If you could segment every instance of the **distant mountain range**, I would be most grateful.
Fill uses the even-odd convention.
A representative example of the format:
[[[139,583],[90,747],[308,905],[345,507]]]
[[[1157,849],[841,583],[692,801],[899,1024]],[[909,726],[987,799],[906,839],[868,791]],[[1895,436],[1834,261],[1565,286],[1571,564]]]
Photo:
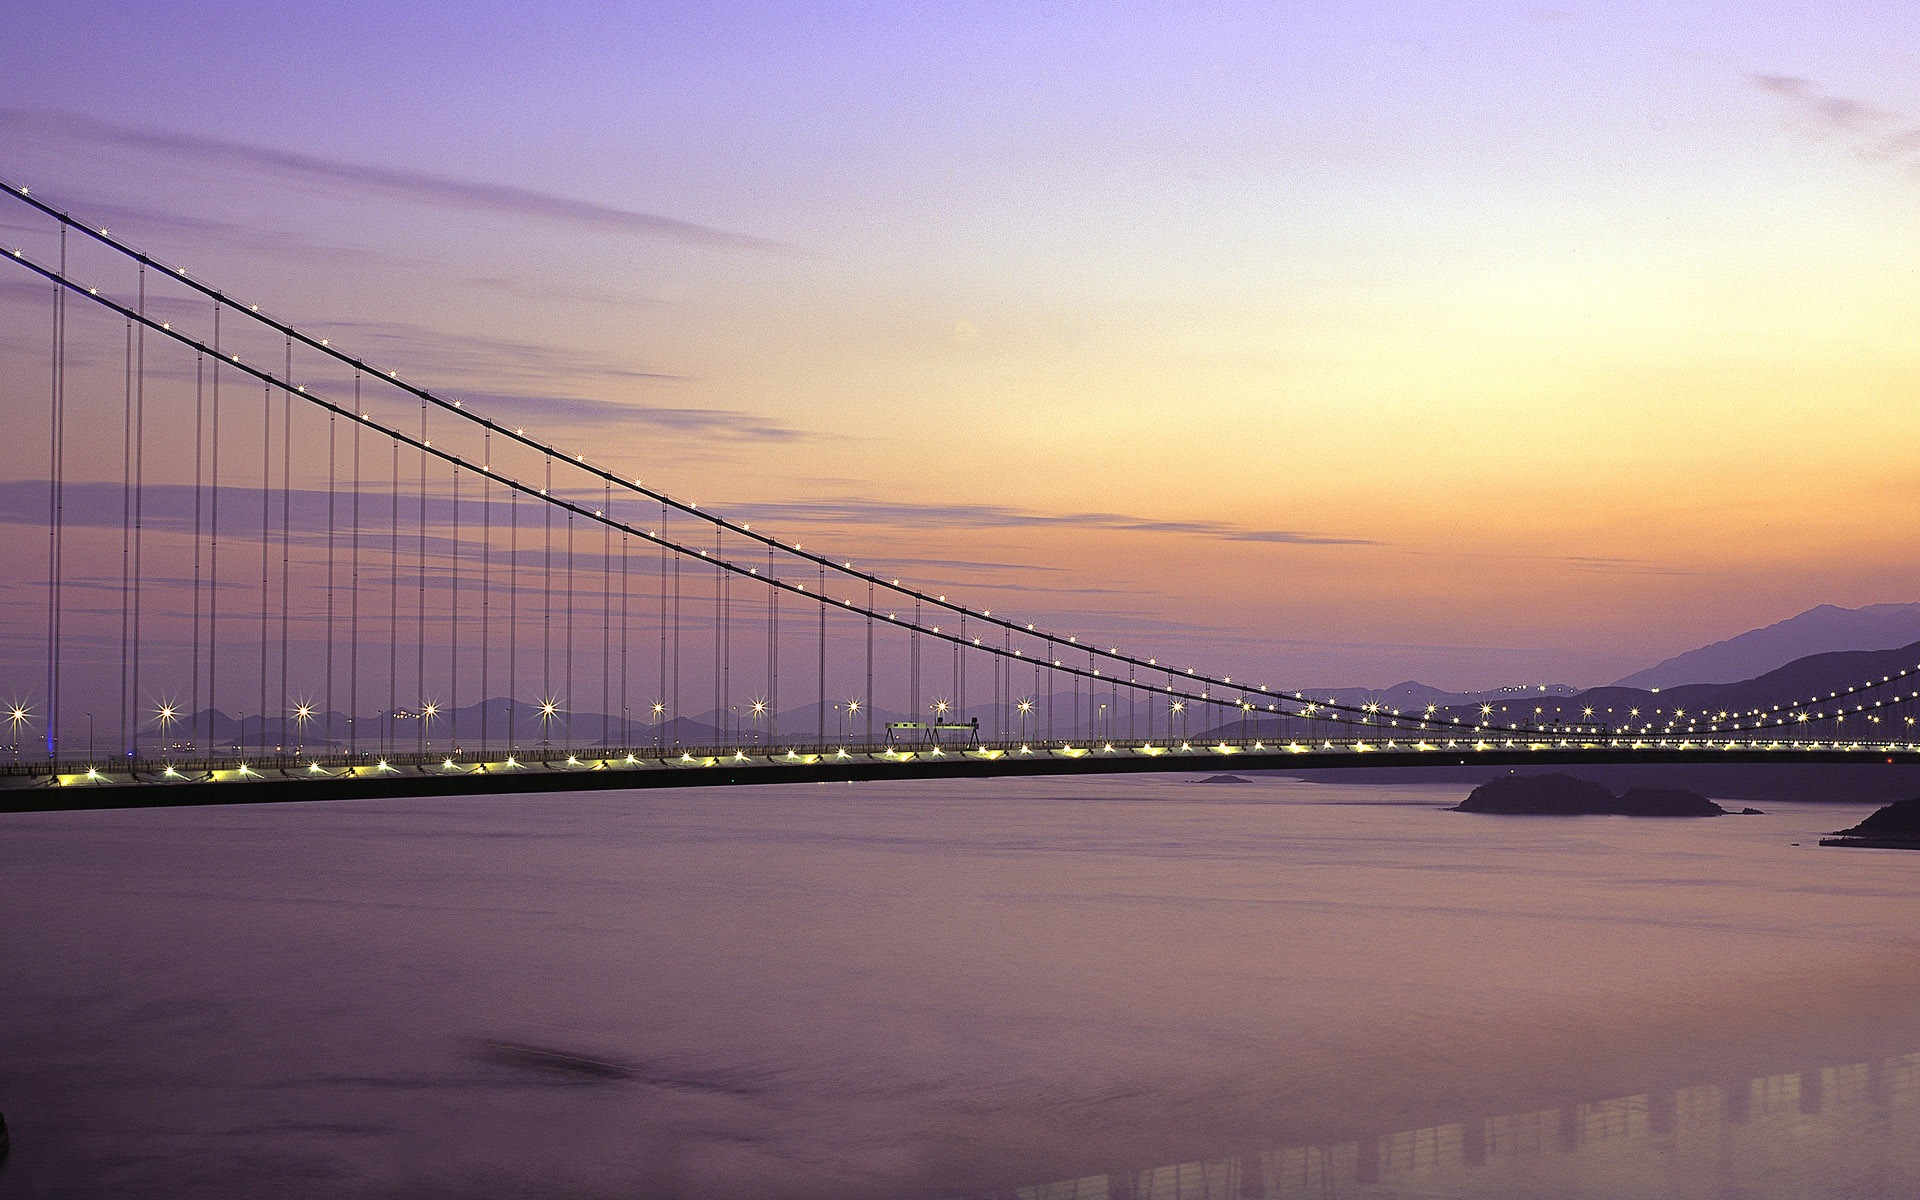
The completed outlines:
[[[1672,689],[1753,681],[1803,659],[1846,652],[1871,652],[1903,647],[1920,640],[1920,603],[1870,605],[1855,610],[1824,604],[1782,621],[1680,654],[1617,681],[1608,688],[1661,693],[1654,707],[1701,707],[1703,693],[1669,696]],[[1309,698],[1351,704],[1373,703],[1403,712],[1417,712],[1431,705],[1443,710],[1490,703],[1518,712],[1522,703],[1555,711],[1552,702],[1582,696],[1579,709],[1595,702],[1611,703],[1608,689],[1582,690],[1568,685],[1518,686],[1478,692],[1450,692],[1412,680],[1386,688],[1326,688],[1307,691]],[[1835,688],[1854,681],[1843,677],[1849,664],[1840,660],[1812,665],[1771,682],[1798,679],[1811,690],[1814,678],[1825,679],[1827,670],[1837,671]],[[1731,707],[1732,699],[1715,707]]]
[[[1618,680],[1614,687],[1665,689],[1683,685],[1728,683],[1754,678],[1799,659],[1835,651],[1888,649],[1920,640],[1920,603],[1871,605],[1853,610],[1824,604],[1777,623],[1686,652]]]
[[[1920,604],[1887,604],[1852,610],[1824,605],[1777,624],[1684,654],[1628,678],[1679,680],[1669,684],[1620,683],[1584,690],[1561,685],[1507,688],[1477,693],[1452,693],[1411,681],[1383,689],[1337,688],[1308,691],[1306,698],[1352,705],[1377,704],[1386,714],[1415,716],[1430,709],[1437,716],[1474,723],[1583,726],[1660,725],[1675,719],[1683,729],[1689,717],[1711,724],[1715,714],[1806,701],[1817,704],[1865,684],[1920,671]],[[1256,716],[1211,725],[1198,736],[1281,735],[1286,722]],[[1901,705],[1894,714],[1903,730],[1907,716],[1920,714],[1920,702]],[[1884,649],[1875,645],[1910,624],[1914,633]],[[1720,677],[1742,662],[1762,662],[1761,668],[1729,678]],[[1863,712],[1860,736],[1874,736],[1873,714]],[[1840,646],[1795,655],[1794,648],[1809,645],[1830,647],[1837,642]],[[1886,701],[1887,688],[1861,700]],[[1691,678],[1685,673],[1696,668],[1703,677]]]
[[[1627,713],[1715,712],[1815,697],[1920,666],[1920,602],[1847,609],[1825,604],[1778,623],[1687,652],[1607,686],[1583,691],[1567,685],[1519,686],[1459,694],[1409,680],[1387,688],[1324,688],[1305,691],[1305,698],[1416,715],[1426,709],[1473,721],[1487,704],[1495,723],[1621,724]],[[422,714],[402,709],[352,720],[342,713],[316,713],[306,720],[207,712],[182,716],[166,732],[150,727],[139,736],[148,750],[189,750],[197,739],[219,747],[346,747],[409,749],[485,743],[524,746],[602,742],[612,745],[682,744],[803,740],[881,733],[887,721],[928,718],[869,704],[852,721],[836,704],[823,721],[816,705],[799,705],[759,719],[736,709],[654,721],[650,705],[615,715],[592,711],[543,713],[537,705],[496,698],[422,720]],[[1049,736],[1054,728],[1073,728],[1076,711],[1099,724],[1105,736],[1166,735],[1171,718],[1160,698],[1130,696],[1109,684],[1105,692],[1033,696],[1030,714],[1017,719],[978,699],[941,719],[961,723],[978,717],[983,736]],[[1278,723],[1255,715],[1216,724],[1221,711],[1208,706],[1179,721],[1184,736],[1278,733]]]
[[[1523,703],[1494,703],[1491,720],[1498,723],[1586,725],[1654,724],[1657,729],[1673,713],[1698,716],[1704,729],[1719,712],[1736,713],[1755,708],[1808,702],[1813,709],[1831,714],[1836,706],[1828,702],[1870,683],[1920,671],[1920,641],[1891,649],[1834,651],[1799,658],[1756,677],[1724,683],[1693,683],[1658,690],[1614,685],[1587,690],[1570,697],[1533,698]],[[1881,687],[1855,703],[1881,702],[1911,693],[1916,687]],[[1875,734],[1869,721],[1858,730],[1861,737],[1892,736],[1891,724],[1885,733]],[[1445,711],[1471,720],[1473,709],[1464,706]],[[1904,705],[1893,711],[1902,723],[1910,708]]]

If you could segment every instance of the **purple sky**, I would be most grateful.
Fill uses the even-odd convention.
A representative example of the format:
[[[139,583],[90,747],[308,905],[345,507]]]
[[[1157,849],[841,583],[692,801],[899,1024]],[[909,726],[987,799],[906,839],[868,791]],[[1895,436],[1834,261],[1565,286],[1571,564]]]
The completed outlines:
[[[1096,637],[1302,685],[1607,681],[1675,652],[1812,606],[1914,600],[1916,251],[1920,251],[1919,14],[1899,5],[1540,5],[946,6],[111,6],[43,3],[13,14],[0,96],[0,174],[414,378],[572,442],[588,438],[625,471],[853,557],[926,561],[927,580]],[[44,369],[33,331],[0,340],[12,375]],[[18,454],[0,465],[16,481],[44,470]]]

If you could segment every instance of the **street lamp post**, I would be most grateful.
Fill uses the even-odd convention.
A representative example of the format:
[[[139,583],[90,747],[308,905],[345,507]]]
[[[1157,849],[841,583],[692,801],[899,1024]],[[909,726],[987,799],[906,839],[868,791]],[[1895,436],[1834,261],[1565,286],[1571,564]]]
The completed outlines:
[[[547,697],[540,700],[539,709],[542,731],[542,745],[543,749],[550,746],[550,726],[558,711],[556,698]]]
[[[163,756],[167,754],[170,749],[170,731],[171,725],[178,715],[177,710],[172,704],[163,703],[156,708],[156,715],[161,731],[161,751]]]
[[[294,714],[296,722],[296,756],[304,751],[304,730],[307,723],[312,719],[313,709],[311,705],[303,703],[294,708]]]

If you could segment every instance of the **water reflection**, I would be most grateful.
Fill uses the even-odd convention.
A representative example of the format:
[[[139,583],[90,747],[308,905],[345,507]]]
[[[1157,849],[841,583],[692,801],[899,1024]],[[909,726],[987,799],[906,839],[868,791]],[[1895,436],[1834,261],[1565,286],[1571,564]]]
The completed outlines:
[[[1876,1061],[1807,1067],[1801,1071],[1596,1101],[1536,1112],[1480,1117],[1336,1144],[1289,1147],[1147,1168],[1132,1168],[993,1194],[993,1200],[1298,1200],[1350,1197],[1383,1200],[1401,1197],[1605,1197],[1609,1200],[1782,1200],[1910,1195],[1920,1186],[1920,1053]]]

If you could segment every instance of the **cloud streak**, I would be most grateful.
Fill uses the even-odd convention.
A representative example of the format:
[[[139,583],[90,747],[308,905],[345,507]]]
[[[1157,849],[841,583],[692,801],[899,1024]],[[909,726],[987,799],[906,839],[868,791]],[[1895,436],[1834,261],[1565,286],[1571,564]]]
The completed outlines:
[[[609,233],[643,236],[703,247],[784,252],[791,250],[782,243],[686,220],[511,185],[466,180],[419,171],[352,162],[201,135],[121,123],[73,113],[9,108],[0,110],[0,128],[37,133],[76,142],[127,149],[207,168],[271,173],[285,179],[440,208],[546,222]]]
[[[1771,74],[1753,74],[1747,78],[1752,87],[1777,97],[1785,104],[1801,132],[1818,139],[1843,141],[1860,157],[1883,162],[1910,156],[1920,150],[1920,124],[1906,115],[1859,100],[1822,91],[1815,83],[1803,77]]]
[[[437,390],[436,394],[458,399],[501,423],[525,422],[547,426],[557,424],[588,425],[603,429],[643,426],[663,432],[702,437],[765,442],[791,442],[807,438],[806,432],[740,410],[657,406],[587,398],[450,388]]]
[[[329,335],[335,343],[351,346],[358,357],[382,366],[390,359],[411,377],[427,375],[443,379],[459,375],[498,381],[504,377],[551,380],[557,377],[668,382],[686,382],[688,375],[637,368],[590,352],[499,337],[449,333],[412,323],[323,320],[308,322],[308,332]]]
[[[1071,528],[1204,536],[1230,541],[1301,545],[1348,546],[1374,546],[1383,544],[1373,540],[1299,531],[1255,529],[1224,522],[1167,520],[1107,512],[1055,513],[1013,506],[981,504],[926,505],[849,499],[787,504],[736,505],[734,510],[756,521],[789,521],[802,524],[889,525],[905,528]]]

